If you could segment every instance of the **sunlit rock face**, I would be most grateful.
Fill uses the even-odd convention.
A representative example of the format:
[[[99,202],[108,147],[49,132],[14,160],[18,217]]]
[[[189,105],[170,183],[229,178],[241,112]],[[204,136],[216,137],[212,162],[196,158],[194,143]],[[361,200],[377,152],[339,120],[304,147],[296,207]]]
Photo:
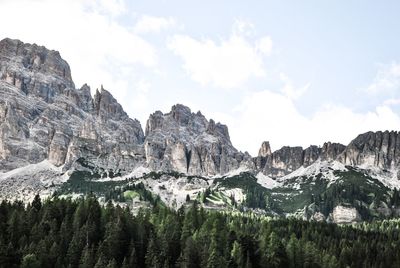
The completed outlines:
[[[63,166],[65,170],[74,166],[77,159],[83,158],[100,168],[130,171],[138,166],[147,166],[154,170],[171,171],[201,175],[223,174],[239,167],[242,162],[251,166],[251,157],[236,150],[231,144],[228,129],[225,125],[206,119],[200,112],[194,113],[184,105],[174,105],[169,113],[156,112],[150,116],[146,126],[146,138],[139,122],[130,118],[112,95],[103,88],[96,91],[92,98],[89,86],[83,85],[80,89],[76,89],[71,77],[71,71],[67,62],[61,58],[59,53],[34,44],[26,44],[18,40],[4,39],[0,43],[0,170],[5,171],[30,164],[47,160],[56,166]]]
[[[4,39],[0,43],[0,171],[6,171],[29,164],[41,162],[46,159],[56,166],[63,166],[68,170],[80,156],[91,160],[101,167],[116,169],[131,169],[144,161],[144,153],[143,146],[144,136],[140,123],[129,118],[122,108],[109,92],[102,88],[92,97],[88,86],[84,85],[80,89],[76,89],[72,80],[70,68],[67,62],[61,58],[59,52],[47,49],[41,46],[26,44],[18,40]]]
[[[301,167],[308,167],[318,160],[329,161],[335,160],[339,154],[343,152],[346,146],[336,143],[326,143],[321,147],[313,145],[304,149],[301,147],[293,147],[285,146],[278,150],[271,152],[269,142],[263,142],[257,157],[253,158],[255,166],[265,174],[273,178],[280,177],[287,175]]]
[[[130,118],[114,97],[102,87],[92,96],[89,86],[85,85],[77,89],[72,81],[70,67],[58,52],[33,44],[27,44],[17,40],[5,39],[0,42],[0,171],[7,171],[30,164],[47,160],[52,164],[65,170],[75,167],[77,159],[83,158],[99,167],[127,172],[137,167],[141,166],[157,171],[175,171],[188,174],[205,175],[225,174],[239,168],[249,170],[255,173],[261,172],[273,178],[285,176],[300,168],[308,167],[317,161],[338,161],[346,165],[374,167],[382,169],[398,170],[400,163],[400,140],[398,131],[370,132],[360,135],[347,146],[336,143],[327,142],[320,147],[313,145],[306,148],[285,146],[273,152],[268,142],[263,142],[257,156],[252,158],[248,153],[239,152],[232,144],[227,126],[205,117],[201,112],[193,113],[190,108],[180,104],[174,105],[168,113],[157,111],[149,116],[144,134],[139,121]]]
[[[383,169],[397,169],[400,164],[400,136],[398,131],[387,131],[383,132],[379,131],[377,132],[368,132],[360,135],[349,144],[339,158],[342,162],[348,165],[355,165],[369,167],[375,167]]]
[[[350,207],[339,206],[341,205],[334,207],[332,214],[332,218],[335,223],[349,223],[356,222],[361,220],[361,218],[356,208]]]
[[[268,142],[262,143],[258,156],[253,159],[255,166],[265,174],[272,177],[281,177],[286,175],[301,167],[308,167],[317,160],[326,161],[331,161],[335,160],[345,165],[356,166],[364,168],[374,168],[398,172],[400,164],[400,134],[396,131],[370,132],[359,135],[346,146],[338,143],[325,142],[322,147],[312,146],[305,149],[301,147],[291,147],[285,146],[276,151],[271,152]]]
[[[238,151],[232,146],[229,135],[228,129],[224,124],[216,123],[212,119],[208,120],[199,112],[195,113],[191,112],[190,108],[180,104],[177,104],[172,107],[170,112],[165,114],[159,111],[153,113],[147,121],[145,143],[144,145],[147,163],[153,170],[174,171],[191,174],[206,175],[224,174],[239,167],[242,162],[252,163],[251,158],[248,154],[244,154]]]

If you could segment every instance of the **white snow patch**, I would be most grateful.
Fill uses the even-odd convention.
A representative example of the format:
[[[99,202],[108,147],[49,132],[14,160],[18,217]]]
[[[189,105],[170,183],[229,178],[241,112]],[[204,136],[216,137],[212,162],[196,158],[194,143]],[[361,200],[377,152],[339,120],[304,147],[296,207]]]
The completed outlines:
[[[314,177],[319,174],[322,174],[322,178],[329,181],[329,185],[336,181],[338,177],[334,175],[334,171],[347,171],[348,169],[341,163],[337,161],[324,161],[318,160],[314,162],[314,163],[307,167],[303,167],[303,166],[291,173],[278,179],[281,183],[289,179],[297,177],[305,177],[309,178]]]
[[[264,187],[265,188],[269,189],[273,189],[274,188],[282,185],[282,183],[275,180],[266,175],[265,175],[261,172],[260,172],[256,175],[257,181],[257,183]]]
[[[392,189],[396,188],[400,189],[400,181],[398,177],[398,175],[400,171],[399,169],[393,169],[389,170],[386,172],[383,171],[377,167],[371,167],[367,168],[364,166],[365,169],[367,169],[369,175],[373,178],[378,180],[384,184],[386,186]]]

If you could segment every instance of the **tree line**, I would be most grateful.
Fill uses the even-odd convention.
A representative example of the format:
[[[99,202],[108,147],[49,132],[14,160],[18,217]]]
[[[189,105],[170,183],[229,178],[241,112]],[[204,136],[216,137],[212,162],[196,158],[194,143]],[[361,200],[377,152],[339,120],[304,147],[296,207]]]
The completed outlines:
[[[57,198],[42,201],[37,195],[31,204],[3,201],[0,205],[0,267],[153,267],[294,267],[400,267],[400,221],[394,220],[360,224],[356,226],[339,226],[322,222],[309,222],[291,218],[281,218],[275,219],[261,215],[208,211],[204,210],[196,201],[176,211],[168,208],[157,202],[149,209],[140,209],[135,216],[130,210],[109,202],[103,205],[99,203],[96,197],[90,196],[76,200]]]

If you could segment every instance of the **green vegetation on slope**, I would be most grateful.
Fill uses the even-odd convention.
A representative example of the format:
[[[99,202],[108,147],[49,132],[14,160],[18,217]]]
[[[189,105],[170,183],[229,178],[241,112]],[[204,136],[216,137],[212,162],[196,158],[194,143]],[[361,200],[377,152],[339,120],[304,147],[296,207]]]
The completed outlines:
[[[195,201],[190,208],[174,211],[156,204],[152,209],[141,210],[135,217],[126,209],[108,204],[102,208],[95,197],[90,196],[85,199],[72,200],[56,198],[42,202],[37,196],[31,204],[26,206],[20,202],[12,203],[4,201],[0,204],[0,267],[136,267],[265,267],[400,267],[400,220],[366,223],[355,226],[339,226],[332,224],[302,221],[293,219],[276,219],[250,214],[235,214],[206,211],[198,207]]]
[[[221,187],[229,189],[236,188],[242,188],[246,197],[243,203],[243,207],[264,209],[267,213],[272,212],[279,214],[294,213],[299,210],[310,207],[313,212],[320,212],[326,216],[330,214],[336,205],[345,205],[355,207],[360,214],[363,220],[368,220],[392,217],[397,215],[391,208],[398,208],[400,205],[400,195],[397,190],[393,191],[386,187],[379,181],[369,176],[363,171],[351,167],[347,167],[348,171],[334,171],[336,181],[330,181],[322,177],[322,173],[309,177],[305,176],[289,178],[284,181],[283,185],[272,189],[266,189],[257,183],[257,178],[250,173],[245,172],[235,176],[227,178],[219,178],[215,180],[217,186],[213,190],[215,193]]]

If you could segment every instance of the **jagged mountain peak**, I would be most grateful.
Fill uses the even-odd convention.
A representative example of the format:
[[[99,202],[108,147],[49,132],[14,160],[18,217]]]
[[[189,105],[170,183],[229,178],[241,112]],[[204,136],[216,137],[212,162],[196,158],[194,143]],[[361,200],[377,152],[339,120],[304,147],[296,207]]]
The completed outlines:
[[[171,111],[165,114],[159,111],[157,111],[150,115],[146,125],[146,134],[145,147],[147,164],[154,169],[159,170],[175,170],[186,173],[207,175],[222,174],[239,167],[241,161],[245,158],[244,154],[239,152],[233,147],[231,143],[227,126],[220,123],[215,123],[213,119],[208,120],[201,112],[193,113],[189,107],[181,104],[172,105]]]
[[[269,141],[264,141],[262,144],[260,149],[259,150],[258,156],[263,157],[265,157],[271,154],[271,149]]]
[[[311,145],[304,149],[300,146],[285,146],[273,152],[271,151],[269,142],[266,141],[262,143],[258,156],[253,159],[255,166],[265,174],[274,177],[281,177],[287,175],[301,167],[307,167],[311,165],[319,159],[325,161],[330,161],[334,160],[342,153],[346,146],[336,143],[326,142],[322,147]]]
[[[50,50],[43,46],[39,46],[35,44],[24,43],[15,39],[6,38],[0,41],[0,79],[20,89],[26,94],[34,95],[47,101],[56,95],[62,93],[65,88],[75,88],[74,84],[72,80],[70,67],[68,63],[63,59],[58,51]]]
[[[28,44],[14,39],[5,39],[0,42],[0,112],[5,111],[4,116],[0,116],[0,170],[5,171],[31,164],[46,161],[57,166],[63,166],[66,171],[80,158],[95,162],[97,166],[104,168],[121,169],[130,169],[136,166],[139,160],[143,162],[144,152],[140,147],[144,140],[144,135],[139,122],[129,118],[121,106],[111,94],[103,88],[92,98],[89,86],[85,84],[80,89],[76,89],[72,80],[70,68],[67,62],[61,58],[60,53],[35,44]]]
[[[193,113],[189,107],[182,104],[176,104],[171,107],[171,111],[165,114],[159,110],[151,114],[146,124],[146,137],[150,133],[159,130],[173,130],[179,127],[184,127],[185,129],[193,134],[201,134],[205,132],[213,136],[217,136],[226,139],[226,141],[230,143],[230,138],[228,128],[226,125],[219,123],[215,123],[214,119],[207,120],[205,116],[199,111],[197,113]]]
[[[157,110],[147,119],[145,136],[139,122],[130,118],[112,94],[101,86],[92,98],[89,85],[85,84],[79,89],[75,89],[68,63],[62,59],[58,52],[12,39],[5,39],[0,42],[0,85],[1,89],[0,110],[0,170],[8,170],[28,164],[47,160],[58,166],[63,165],[68,170],[79,158],[83,158],[102,168],[121,169],[128,171],[132,168],[142,166],[151,170],[172,171],[201,175],[225,174],[235,169],[244,167],[255,172],[261,171],[266,175],[273,177],[284,176],[302,167],[307,167],[319,159],[323,161],[336,160],[344,164],[357,165],[367,164],[381,168],[398,168],[400,161],[400,142],[399,133],[395,131],[369,132],[360,135],[347,146],[329,141],[321,146],[310,146],[306,148],[285,146],[272,153],[269,142],[263,142],[257,157],[251,158],[249,154],[240,152],[231,144],[228,126],[207,118],[199,111],[195,113],[187,106],[180,104],[173,105],[167,114]]]
[[[100,92],[97,88],[94,97],[94,107],[98,116],[101,116],[107,118],[117,119],[117,120],[121,119],[125,119],[129,118],[129,117],[123,108],[113,96],[110,92],[103,88],[102,84],[100,90]]]
[[[353,140],[349,144],[340,156],[341,161],[349,165],[361,165],[386,169],[398,169],[400,164],[400,133],[397,131],[387,131],[378,131],[374,132],[370,131],[359,135]]]

